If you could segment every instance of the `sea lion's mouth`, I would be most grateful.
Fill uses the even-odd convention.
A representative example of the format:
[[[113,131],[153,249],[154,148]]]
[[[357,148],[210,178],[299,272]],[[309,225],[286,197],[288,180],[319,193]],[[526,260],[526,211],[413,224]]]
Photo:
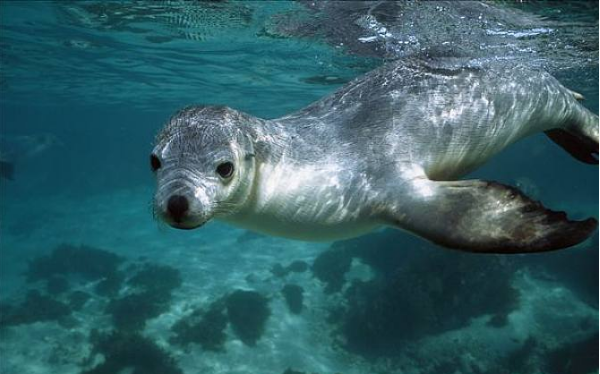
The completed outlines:
[[[203,210],[201,206],[196,199],[188,194],[180,192],[168,195],[168,198],[161,194],[155,197],[154,209],[157,214],[158,218],[173,228],[183,230],[192,230],[201,227],[213,217]]]
[[[191,230],[202,227],[207,221],[202,222],[198,223],[180,222],[172,222],[172,221],[167,223],[174,228],[182,230]]]
[[[182,216],[175,216],[167,210],[160,210],[156,209],[158,210],[157,218],[173,228],[181,230],[191,230],[199,228],[206,224],[210,219],[202,215],[191,214],[188,212]]]

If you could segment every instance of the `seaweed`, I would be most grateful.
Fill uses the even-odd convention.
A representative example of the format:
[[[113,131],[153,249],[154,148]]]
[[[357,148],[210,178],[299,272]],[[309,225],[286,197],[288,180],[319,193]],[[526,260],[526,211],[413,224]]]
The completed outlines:
[[[11,317],[14,313],[15,307],[9,304],[5,303],[0,303],[0,328],[5,327],[3,326],[8,326],[10,321],[11,321]]]
[[[91,340],[94,346],[94,354],[101,353],[104,357],[104,362],[89,370],[83,371],[82,374],[112,374],[126,371],[134,374],[183,374],[182,370],[178,368],[173,358],[155,343],[147,338],[137,333],[117,331],[107,334],[103,334],[93,331],[91,335]]]
[[[599,287],[599,269],[598,265],[600,252],[597,244],[584,247],[575,247],[567,251],[546,252],[541,256],[524,256],[518,259],[520,263],[535,271],[540,272],[546,277],[549,275],[564,285],[576,294],[581,299],[594,307],[598,305]],[[596,235],[592,242],[598,244],[598,236]]]
[[[344,294],[348,304],[347,308],[341,319],[340,330],[345,337],[347,342],[346,348],[354,352],[365,355],[382,355],[393,354],[397,346],[404,341],[417,337],[435,323],[435,317],[433,313],[433,302],[427,294],[414,289],[410,283],[405,285],[400,278],[396,282],[387,284],[374,280],[367,282],[355,282]]]
[[[204,350],[215,351],[223,351],[226,338],[225,330],[228,323],[227,315],[222,301],[218,300],[210,305],[206,312],[200,309],[195,311],[190,315],[180,320],[173,326],[172,330],[176,335],[171,342],[185,346],[191,343],[198,343]]]
[[[597,333],[589,337],[573,344],[567,344],[557,348],[547,353],[545,357],[546,369],[549,374],[576,374],[596,372],[598,370],[599,350],[599,335]]]
[[[293,369],[289,367],[282,373],[285,374],[309,374],[309,373],[301,371],[298,371]],[[317,373],[310,373],[313,374],[319,374]],[[338,374],[342,374],[340,373],[335,373]]]
[[[283,277],[287,276],[290,272],[294,272],[299,273],[306,272],[310,266],[304,261],[300,260],[296,260],[291,263],[285,267],[278,263],[273,266],[270,271],[274,276],[279,277]]]
[[[431,369],[426,371],[427,374],[453,373],[463,373],[464,369],[461,364],[459,357],[451,357],[446,359],[442,359],[434,363]]]
[[[538,343],[536,339],[530,336],[525,341],[522,346],[507,355],[504,365],[508,373],[526,373],[531,372],[534,367],[532,360],[532,358],[538,346]]]
[[[299,371],[293,370],[295,369],[288,368],[282,373],[285,374],[307,374],[307,373]]]
[[[132,330],[130,331],[140,330],[144,328],[147,320],[154,318],[167,311],[169,307],[170,298],[165,298],[165,296],[160,294],[156,294],[149,292],[141,292],[127,295],[117,299],[111,300],[107,307],[106,311],[112,315],[113,322],[116,327],[123,330]]]
[[[69,302],[69,304],[72,310],[77,311],[81,310],[83,307],[91,297],[91,295],[90,294],[83,291],[78,290],[70,293],[67,298]]]
[[[69,284],[68,280],[64,277],[60,276],[52,276],[46,280],[46,291],[50,294],[55,296],[61,294],[65,292],[69,289]]]
[[[287,266],[287,270],[290,272],[302,273],[307,271],[309,267],[309,265],[304,261],[300,260],[296,260]]]
[[[26,299],[19,306],[3,306],[0,319],[1,326],[7,326],[24,324],[28,324],[36,322],[58,320],[71,314],[71,310],[69,306],[48,296],[42,294],[36,290],[32,290],[27,293]]]
[[[142,289],[144,291],[166,295],[171,293],[171,291],[181,286],[182,281],[180,271],[169,266],[153,264],[146,264],[145,267],[128,280],[128,284]]]
[[[332,293],[339,292],[343,287],[345,280],[344,275],[350,268],[352,260],[352,254],[343,248],[332,248],[320,254],[315,260],[312,267],[312,272],[318,279],[326,284],[325,291],[327,293]]]
[[[147,320],[154,318],[165,312],[169,309],[172,297],[172,291],[181,285],[181,276],[178,270],[168,266],[152,264],[147,264],[144,268],[132,276],[127,282],[133,288],[133,292],[116,299],[112,299],[108,305],[106,311],[112,316],[115,327],[122,329],[134,331],[143,329]]]
[[[301,286],[289,284],[287,284],[283,287],[282,291],[288,307],[290,311],[294,314],[301,314],[303,307],[303,294],[304,290]]]
[[[348,350],[367,356],[393,355],[407,341],[465,326],[476,316],[491,315],[490,324],[501,326],[506,323],[508,314],[518,305],[519,292],[512,284],[513,268],[510,261],[499,256],[466,254],[446,251],[431,247],[423,247],[417,250],[397,248],[397,234],[374,234],[377,247],[370,246],[365,238],[335,243],[329,251],[319,256],[313,267],[314,272],[318,261],[321,277],[329,282],[329,290],[341,288],[344,283],[343,272],[355,256],[371,266],[376,270],[376,277],[368,281],[354,281],[343,293],[345,308],[334,310],[336,317],[328,319],[343,336]],[[334,276],[326,273],[328,263],[331,269],[338,266]],[[382,254],[386,261],[376,260],[376,254]],[[341,261],[345,262],[343,267],[335,264]],[[403,252],[402,256],[396,255],[394,251]]]
[[[273,275],[280,278],[285,277],[288,273],[288,272],[287,268],[282,265],[278,263],[274,265],[273,265],[271,269],[270,270]]]
[[[360,258],[362,263],[370,266],[377,272],[379,276],[386,278],[393,276],[399,265],[406,261],[410,261],[415,257],[420,256],[418,251],[405,250],[408,248],[414,248],[421,245],[420,240],[412,236],[399,234],[396,230],[385,230],[381,232],[374,233],[349,240],[336,242],[331,245],[332,250],[345,252],[347,256],[351,258],[355,257]]]
[[[109,274],[96,284],[94,290],[98,295],[102,296],[109,297],[117,295],[121,287],[125,277],[120,271],[116,271]]]
[[[115,272],[120,264],[124,260],[120,256],[104,250],[82,245],[78,247],[66,244],[57,247],[48,255],[38,257],[30,262],[26,273],[27,279],[30,282],[45,279],[49,279],[56,275],[77,274],[89,280],[97,280],[106,277]]]
[[[59,295],[63,294],[68,290],[69,282],[66,276],[70,274],[77,275],[87,281],[98,281],[94,288],[96,295],[112,298],[106,308],[106,312],[111,314],[115,327],[127,331],[135,331],[143,329],[147,320],[156,317],[169,309],[173,290],[180,286],[182,282],[180,272],[176,269],[164,265],[147,264],[128,279],[119,268],[124,259],[112,253],[100,249],[84,246],[61,245],[57,247],[48,255],[39,257],[30,262],[27,274],[28,281],[45,280],[48,293]],[[76,291],[65,296],[68,305],[35,292],[31,293],[23,304],[16,309],[17,312],[4,313],[2,320],[7,324],[27,323],[42,319],[55,319],[55,315],[61,316],[82,308],[91,296],[84,292]],[[122,286],[125,280],[130,287],[130,291],[117,297],[122,290]],[[133,272],[136,267],[128,267],[127,272]],[[48,316],[40,315],[43,310]]]
[[[225,298],[225,302],[227,309],[227,314],[234,331],[245,345],[254,346],[263,334],[266,322],[271,313],[268,303],[268,299],[257,292],[253,291],[236,290]]]

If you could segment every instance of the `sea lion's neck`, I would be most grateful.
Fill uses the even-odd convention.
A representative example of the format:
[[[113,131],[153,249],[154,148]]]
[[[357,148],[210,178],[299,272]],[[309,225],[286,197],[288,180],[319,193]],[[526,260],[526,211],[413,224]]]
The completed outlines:
[[[298,139],[298,133],[296,128],[290,123],[278,119],[270,120],[265,120],[261,119],[252,125],[251,135],[257,163],[271,163],[269,164],[279,163],[282,158],[289,160],[297,156],[293,146]]]
[[[331,143],[330,138],[324,139],[310,118],[262,120],[253,127],[251,135],[255,152],[254,175],[249,197],[235,213],[219,218],[221,220],[248,229],[271,235],[313,241],[334,240],[357,236],[373,229],[379,223],[367,221],[363,222],[357,219],[360,215],[358,201],[365,201],[357,198],[350,203],[344,198],[346,191],[352,184],[353,173],[340,172],[343,166],[336,163],[340,159],[335,156],[336,145]]]

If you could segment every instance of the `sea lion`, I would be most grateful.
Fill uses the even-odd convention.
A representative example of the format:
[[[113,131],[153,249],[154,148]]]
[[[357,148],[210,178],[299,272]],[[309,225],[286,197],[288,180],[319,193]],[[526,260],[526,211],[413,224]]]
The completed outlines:
[[[176,113],[158,135],[150,160],[157,179],[154,207],[156,214],[172,226],[181,229],[193,229],[214,218],[263,233],[305,240],[333,240],[357,236],[383,226],[391,226],[411,232],[442,246],[466,251],[492,253],[515,253],[547,251],[572,246],[586,239],[598,227],[595,218],[572,222],[563,212],[550,211],[512,187],[493,182],[457,179],[478,167],[509,145],[529,135],[543,132],[582,162],[598,164],[598,117],[577,102],[577,96],[548,74],[523,67],[475,66],[454,61],[409,59],[393,62],[356,79],[329,96],[299,111],[277,119],[265,120],[222,106],[190,106]]]

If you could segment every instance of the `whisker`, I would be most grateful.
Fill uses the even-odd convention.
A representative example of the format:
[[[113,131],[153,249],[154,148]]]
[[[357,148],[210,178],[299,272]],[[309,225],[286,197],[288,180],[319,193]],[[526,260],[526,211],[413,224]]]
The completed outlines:
[[[150,212],[158,230],[162,233],[166,232],[167,228],[169,227],[167,223],[159,217],[156,206],[153,199],[150,199],[148,203],[148,208]]]

